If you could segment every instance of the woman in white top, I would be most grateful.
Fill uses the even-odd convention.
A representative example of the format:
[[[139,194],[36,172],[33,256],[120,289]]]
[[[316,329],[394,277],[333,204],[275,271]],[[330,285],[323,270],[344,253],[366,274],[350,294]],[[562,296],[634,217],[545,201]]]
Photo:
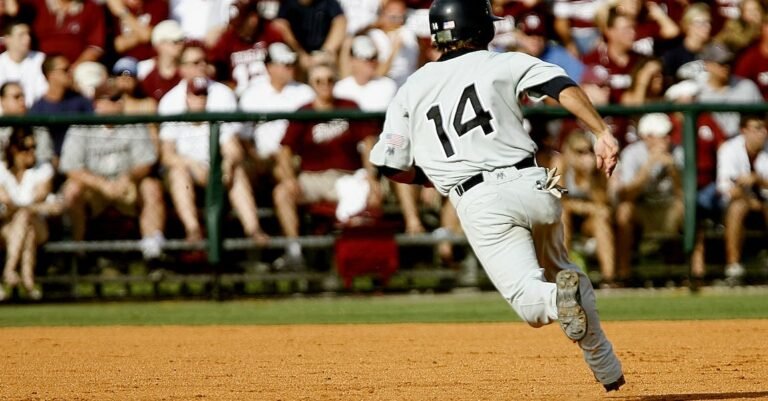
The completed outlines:
[[[3,274],[3,278],[8,290],[21,283],[25,289],[29,298],[36,300],[41,298],[41,292],[35,288],[34,277],[37,247],[48,239],[48,231],[44,216],[50,212],[52,205],[47,200],[52,191],[53,169],[49,163],[36,166],[35,150],[36,146],[35,138],[31,130],[25,127],[15,127],[5,150],[5,162],[0,164],[0,202],[4,206],[1,233],[6,245],[6,258]],[[0,285],[0,301],[6,298],[5,289]],[[20,264],[21,278],[16,270]]]

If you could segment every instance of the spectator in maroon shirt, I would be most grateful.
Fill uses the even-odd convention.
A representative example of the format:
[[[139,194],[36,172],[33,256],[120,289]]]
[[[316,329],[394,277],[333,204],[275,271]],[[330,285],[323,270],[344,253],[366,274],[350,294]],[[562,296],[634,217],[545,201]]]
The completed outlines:
[[[154,56],[155,52],[150,41],[153,27],[169,17],[169,6],[167,0],[107,0],[106,4],[111,14],[108,37],[111,38],[115,52],[119,55],[133,57],[138,60],[145,60]]]
[[[614,7],[609,10],[603,31],[606,42],[600,45],[593,51],[583,57],[584,64],[588,66],[597,65],[602,65],[608,70],[610,77],[611,94],[610,99],[611,103],[619,103],[623,92],[631,86],[631,73],[641,55],[632,50],[636,38],[635,23],[633,19],[622,14]]]
[[[619,0],[616,4],[616,8],[618,12],[634,20],[636,33],[633,48],[636,52],[648,56],[653,55],[658,42],[675,38],[680,34],[680,30],[676,22],[671,19],[665,12],[660,5],[654,2],[648,2],[640,0]]]
[[[340,179],[353,175],[355,171],[366,167],[369,190],[367,201],[367,207],[379,207],[381,199],[380,189],[374,171],[368,160],[368,155],[376,139],[377,131],[375,125],[363,122],[335,119],[328,121],[295,121],[290,123],[277,156],[275,171],[278,181],[273,193],[276,212],[285,236],[292,240],[299,236],[299,222],[297,205],[321,202],[339,202],[342,195],[336,189],[336,184]],[[316,99],[299,110],[324,111],[338,109],[358,109],[354,102],[334,98],[332,93],[335,82],[335,74],[332,68],[326,65],[316,65],[309,70],[309,82],[316,93]],[[284,259],[289,266],[302,265],[301,249],[298,243],[292,241],[288,245]],[[294,156],[301,156],[301,167],[296,172],[293,162]]]
[[[179,72],[179,61],[184,45],[184,34],[178,23],[173,20],[166,20],[156,25],[152,32],[151,41],[157,55],[153,58],[142,61],[138,64],[137,78],[139,79],[142,92],[158,101],[169,91],[179,83],[181,79]]]
[[[759,40],[740,55],[735,62],[734,75],[749,79],[756,83],[762,94],[764,99],[768,102],[768,14],[763,16]]]
[[[239,0],[235,5],[236,14],[230,21],[228,27],[208,53],[209,58],[216,68],[217,80],[234,86],[237,94],[241,94],[247,87],[252,80],[266,76],[266,67],[264,62],[267,48],[270,44],[283,41],[282,35],[273,25],[271,21],[265,19],[260,15],[259,0]]]
[[[22,0],[22,2],[34,9],[34,20],[32,24],[32,28],[39,50],[46,54],[61,54],[74,66],[84,61],[97,61],[103,56],[106,37],[105,24],[105,14],[103,6],[91,0]]]

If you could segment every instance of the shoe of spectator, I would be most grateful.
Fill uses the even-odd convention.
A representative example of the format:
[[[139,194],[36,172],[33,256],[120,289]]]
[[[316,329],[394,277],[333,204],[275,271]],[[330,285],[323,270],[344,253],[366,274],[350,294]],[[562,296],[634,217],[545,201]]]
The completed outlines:
[[[726,266],[725,271],[725,278],[726,282],[730,285],[740,285],[746,272],[745,268],[739,263],[731,263]]]
[[[28,291],[28,296],[31,300],[38,301],[42,299],[42,295],[41,291],[36,288],[34,288]]]
[[[306,269],[306,264],[303,256],[301,253],[295,254],[286,252],[283,256],[279,257],[273,262],[272,266],[274,271],[281,272],[298,271],[302,271]]]
[[[159,232],[147,237],[142,238],[140,245],[144,259],[150,260],[158,258],[162,255],[163,247],[165,242],[165,238],[162,233]]]
[[[1,283],[0,286],[0,302],[1,302],[7,299],[7,294],[3,285]]]

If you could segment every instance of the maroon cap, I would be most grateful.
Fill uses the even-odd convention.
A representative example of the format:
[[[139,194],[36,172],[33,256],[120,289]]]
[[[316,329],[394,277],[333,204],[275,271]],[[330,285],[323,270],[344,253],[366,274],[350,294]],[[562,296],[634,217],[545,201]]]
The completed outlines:
[[[204,77],[195,77],[188,81],[187,86],[187,93],[197,96],[207,96],[208,92],[209,80]]]

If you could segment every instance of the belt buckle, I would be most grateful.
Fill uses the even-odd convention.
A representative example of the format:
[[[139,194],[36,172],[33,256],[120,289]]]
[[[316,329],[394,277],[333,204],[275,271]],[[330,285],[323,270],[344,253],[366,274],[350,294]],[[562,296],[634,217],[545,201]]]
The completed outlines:
[[[466,192],[465,191],[463,187],[463,183],[459,183],[455,188],[456,192],[458,195],[459,196],[464,196],[462,195]]]

